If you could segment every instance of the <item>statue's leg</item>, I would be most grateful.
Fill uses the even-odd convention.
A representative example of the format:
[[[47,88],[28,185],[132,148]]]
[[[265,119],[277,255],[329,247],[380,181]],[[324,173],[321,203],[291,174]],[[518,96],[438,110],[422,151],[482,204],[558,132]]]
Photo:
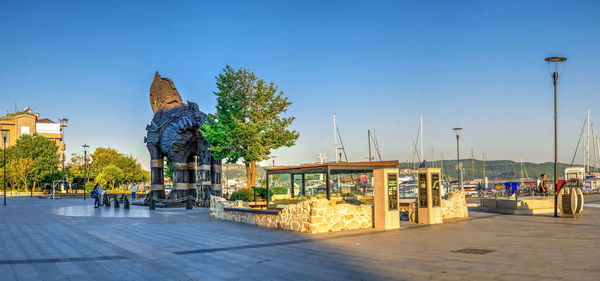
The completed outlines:
[[[188,196],[190,187],[189,179],[188,162],[175,162],[173,169],[173,188],[171,192],[174,194],[169,197],[172,199],[178,199]]]
[[[198,177],[197,178],[197,184],[198,184],[200,188],[199,189],[201,193],[201,197],[205,200],[209,200],[210,191],[212,190],[211,175],[211,168],[210,163],[208,160],[204,159],[204,160],[200,162],[197,168]]]
[[[157,159],[151,159],[151,185],[150,196],[154,196],[156,198],[165,199],[164,178],[164,160],[161,158]]]
[[[212,186],[211,195],[218,196],[222,196],[222,185],[221,181],[222,177],[222,170],[221,161],[213,159],[211,158],[211,174],[212,180],[211,178]]]
[[[190,159],[188,159],[187,168],[188,166],[188,181],[189,185],[188,187],[189,189],[188,194],[194,197],[194,199],[197,195],[196,188],[196,162],[194,157],[190,157]]]

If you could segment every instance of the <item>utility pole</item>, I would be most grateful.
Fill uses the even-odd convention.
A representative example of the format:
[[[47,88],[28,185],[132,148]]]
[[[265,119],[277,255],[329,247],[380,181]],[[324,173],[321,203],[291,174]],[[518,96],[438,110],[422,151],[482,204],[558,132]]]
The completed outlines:
[[[564,57],[549,57],[545,59],[549,66],[553,63],[554,69],[552,76],[554,92],[554,217],[558,217],[558,163],[558,142],[558,124],[557,120],[558,116],[557,97],[557,91],[559,76],[559,65],[568,59]]]
[[[462,169],[460,161],[460,156],[459,137],[460,137],[459,132],[463,129],[461,128],[453,128],[456,134],[457,146],[457,172],[459,184],[460,191],[461,190],[463,189],[463,184]]]
[[[3,175],[4,173],[3,182],[4,192],[3,203],[5,207],[7,205],[7,201],[6,195],[7,197],[6,191],[7,187],[6,178],[7,169],[6,164],[6,144],[8,140],[8,136],[9,130],[3,129],[0,131],[2,132],[3,148]]]
[[[83,190],[83,199],[86,200],[86,194],[85,196],[86,191],[85,189],[87,184],[89,180],[87,162],[87,150],[89,147],[89,145],[85,144],[82,146],[84,150],[84,166],[85,182]]]

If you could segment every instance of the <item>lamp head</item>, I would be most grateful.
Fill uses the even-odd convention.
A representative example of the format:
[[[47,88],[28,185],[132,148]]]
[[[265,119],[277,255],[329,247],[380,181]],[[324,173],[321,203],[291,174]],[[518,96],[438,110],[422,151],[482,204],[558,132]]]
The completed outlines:
[[[563,62],[567,60],[567,58],[566,57],[562,57],[559,56],[555,57],[549,57],[545,58],[545,61],[550,62],[556,62],[554,63]]]
[[[554,57],[549,57],[545,58],[545,60],[548,64],[549,70],[552,72],[559,72],[563,62],[567,61],[567,59],[566,57],[556,56]],[[552,69],[553,67],[554,69],[554,70]]]
[[[460,132],[462,129],[463,128],[454,128],[452,129],[456,134],[458,136]]]
[[[6,142],[8,137],[9,130],[3,129],[1,130],[2,134],[2,137],[4,142]]]
[[[63,119],[59,119],[60,126],[63,127],[67,127],[69,119],[67,118],[61,118]]]

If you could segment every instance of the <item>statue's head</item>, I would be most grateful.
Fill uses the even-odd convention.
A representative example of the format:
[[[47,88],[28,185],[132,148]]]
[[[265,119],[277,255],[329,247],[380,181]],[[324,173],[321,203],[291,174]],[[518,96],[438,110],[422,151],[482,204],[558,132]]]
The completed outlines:
[[[150,88],[150,100],[153,112],[156,112],[160,110],[166,110],[184,105],[184,104],[172,80],[168,78],[162,78],[156,71],[155,76]]]

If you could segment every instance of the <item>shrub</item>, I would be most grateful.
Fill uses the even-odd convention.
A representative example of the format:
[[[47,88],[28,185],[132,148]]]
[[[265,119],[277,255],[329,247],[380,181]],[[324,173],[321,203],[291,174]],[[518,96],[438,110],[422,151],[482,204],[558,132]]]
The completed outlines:
[[[95,183],[93,182],[89,182],[85,183],[84,188],[85,188],[85,192],[89,193],[93,191]]]
[[[256,195],[262,199],[265,199],[266,201],[266,188],[258,187],[255,188],[256,194]],[[270,189],[269,191],[269,195],[272,196],[273,194],[273,193]]]
[[[269,189],[271,192],[271,194],[278,195],[283,195],[288,194],[289,188],[285,187],[274,187]]]
[[[240,200],[248,202],[253,201],[254,201],[254,191],[250,188],[242,188],[232,193],[229,198],[230,201]]]

